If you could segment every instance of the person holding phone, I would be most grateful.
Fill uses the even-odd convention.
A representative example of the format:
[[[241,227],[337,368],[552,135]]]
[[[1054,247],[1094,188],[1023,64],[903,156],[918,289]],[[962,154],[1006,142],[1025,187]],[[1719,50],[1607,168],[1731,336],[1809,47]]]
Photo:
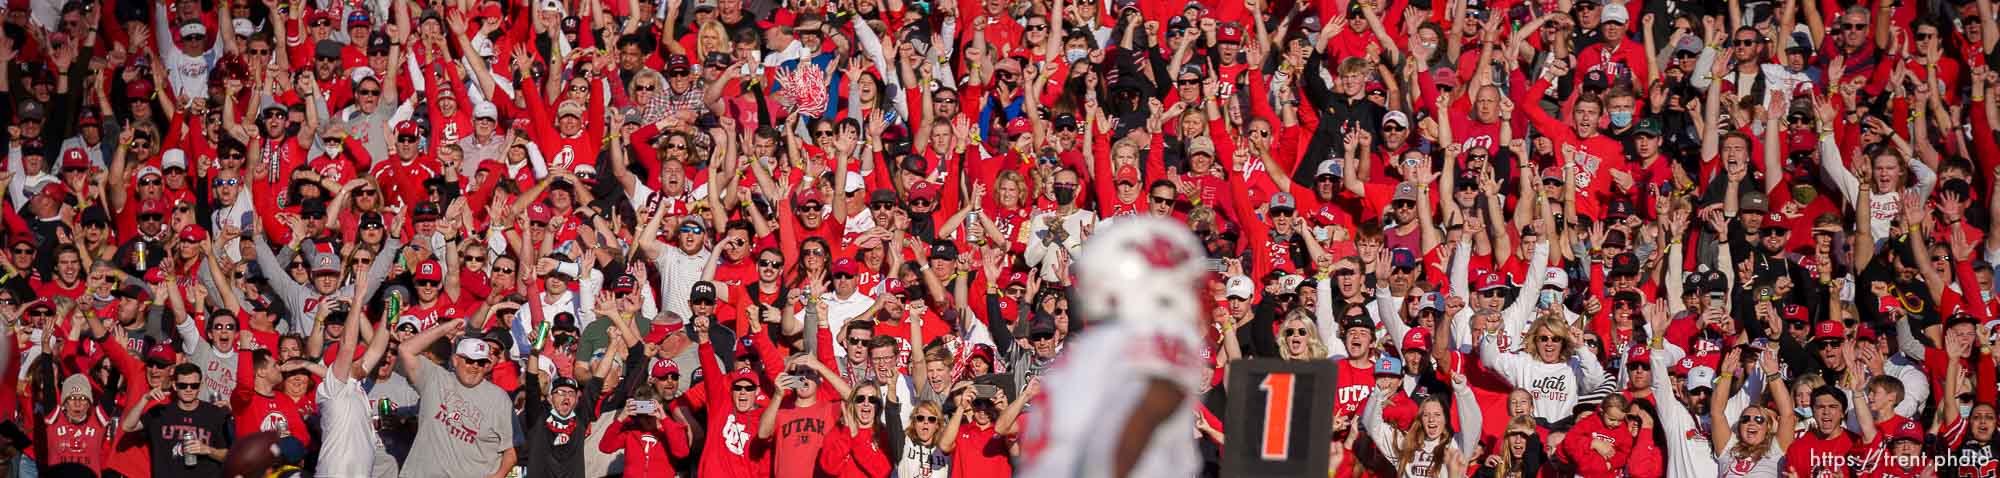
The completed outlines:
[[[649,387],[635,387],[633,397],[619,413],[617,419],[603,432],[604,438],[598,445],[599,451],[607,453],[624,452],[624,476],[638,478],[671,478],[677,475],[672,461],[686,458],[690,451],[689,443],[693,440],[692,431],[684,424],[668,415],[660,404],[658,394]],[[580,433],[573,443],[583,443]],[[559,384],[565,379],[557,379]]]

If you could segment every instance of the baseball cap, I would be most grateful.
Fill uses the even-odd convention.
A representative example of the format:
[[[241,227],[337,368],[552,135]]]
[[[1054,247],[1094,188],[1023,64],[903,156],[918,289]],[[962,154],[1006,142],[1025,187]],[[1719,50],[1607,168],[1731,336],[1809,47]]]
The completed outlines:
[[[414,276],[416,281],[441,281],[443,277],[442,267],[436,260],[424,260],[416,269]]]
[[[1713,388],[1716,377],[1716,370],[1706,365],[1697,365],[1688,370],[1684,385],[1685,390],[1692,391],[1701,388]]]
[[[1381,124],[1385,126],[1392,123],[1407,127],[1411,124],[1407,115],[1400,111],[1391,111],[1384,115]]]
[[[652,361],[649,372],[650,376],[656,379],[670,377],[678,377],[680,371],[678,365],[670,359],[662,358],[657,358]],[[659,329],[664,331],[664,328]]]
[[[840,258],[833,263],[831,270],[833,274],[838,274],[855,275],[859,274],[860,270],[859,264],[849,258]]]
[[[1268,208],[1275,211],[1281,209],[1288,211],[1296,211],[1296,200],[1294,196],[1287,192],[1280,191],[1272,195],[1269,202]]]
[[[1900,425],[1889,431],[1887,442],[1892,443],[1899,440],[1907,440],[1914,441],[1920,444],[1924,441],[1924,433],[1922,429],[1915,421],[1909,420],[1903,420]],[[65,391],[69,388],[66,380],[65,385]]]
[[[1402,342],[1402,350],[1406,351],[1415,350],[1428,352],[1430,345],[1430,332],[1428,328],[1422,327],[1413,327],[1406,333]]]
[[[1391,356],[1385,356],[1377,359],[1374,369],[1374,375],[1379,376],[1402,376],[1404,367],[1403,361],[1399,358]]]
[[[1633,132],[1637,135],[1656,137],[1662,136],[1662,129],[1659,120],[1650,117],[1639,120]]]
[[[1205,137],[1197,137],[1189,142],[1187,146],[1187,155],[1192,156],[1198,154],[1206,154],[1212,157],[1216,154],[1213,141]]]
[[[636,277],[628,273],[629,274],[621,274],[613,283],[609,290],[615,293],[624,293],[633,291],[636,287]]]
[[[1227,282],[1226,291],[1226,297],[1234,299],[1248,299],[1254,297],[1255,287],[1253,282],[1248,276],[1237,275],[1229,278]]]
[[[1401,269],[1410,269],[1414,268],[1418,265],[1415,253],[1408,248],[1392,248],[1390,265],[1394,268]]]
[[[1767,198],[1763,193],[1755,191],[1746,191],[1741,196],[1741,210],[1762,213],[1768,213],[1769,209]]]
[[[1554,288],[1560,290],[1567,290],[1569,283],[1568,274],[1559,268],[1551,267],[1546,269],[1546,276],[1543,285],[1544,288]]]
[[[471,360],[489,360],[491,357],[491,345],[481,338],[468,336],[460,339],[456,347],[456,354],[461,357]]]
[[[1784,320],[1789,321],[1806,321],[1810,320],[1808,309],[1798,304],[1787,304],[1782,309],[1782,315]]]
[[[1628,24],[1630,19],[1628,9],[1621,3],[1611,3],[1603,7],[1600,17],[1600,22],[1613,22],[1621,24]]]
[[[712,302],[716,300],[717,292],[714,284],[708,281],[701,281],[693,284],[690,295],[689,301],[705,301]]]
[[[1831,320],[1827,320],[1819,323],[1815,328],[1812,341],[1829,340],[1840,340],[1845,338],[1846,332],[1846,328],[1844,324],[1839,321]]]

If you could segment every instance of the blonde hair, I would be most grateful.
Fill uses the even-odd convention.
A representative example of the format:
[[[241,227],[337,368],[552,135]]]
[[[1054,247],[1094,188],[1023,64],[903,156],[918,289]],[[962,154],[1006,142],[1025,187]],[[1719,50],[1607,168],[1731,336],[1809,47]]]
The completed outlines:
[[[1574,349],[1579,338],[1570,336],[1570,327],[1559,318],[1555,316],[1545,316],[1536,320],[1531,324],[1526,333],[1527,350],[1533,350],[1534,340],[1545,332],[1559,339],[1563,344],[1560,350],[1561,357],[1565,362],[1574,355]]]
[[[943,423],[948,417],[944,415],[940,406],[936,401],[924,400],[916,404],[911,413],[912,420],[904,425],[905,438],[911,442],[928,446],[934,446],[938,440],[938,434],[942,433]],[[921,437],[917,432],[917,423],[913,418],[924,412],[928,412],[939,419],[939,425],[928,440]]]
[[[1312,320],[1311,316],[1302,310],[1296,309],[1286,315],[1280,322],[1280,332],[1294,321],[1302,322],[1308,346],[1304,355],[1294,355],[1281,343],[1279,347],[1280,357],[1285,360],[1314,360],[1325,359],[1329,353],[1325,345],[1320,338],[1316,323]],[[1281,333],[1280,342],[1285,339]]]
[[[1522,415],[1513,417],[1506,425],[1500,439],[1493,448],[1502,458],[1499,464],[1495,469],[1494,477],[1508,477],[1510,469],[1519,467],[1505,440],[1508,434],[1519,432],[1532,438],[1536,433],[1536,426],[1530,415]],[[1475,461],[1478,457],[1467,457]],[[1528,446],[1534,446],[1531,441]]]
[[[1770,420],[1767,426],[1767,430],[1761,443],[1751,444],[1742,439],[1741,427],[1750,420],[1740,419],[1736,424],[1736,438],[1728,451],[1731,456],[1739,460],[1757,460],[1767,455],[1775,445],[1776,439],[1776,433],[1792,433],[1794,430],[1777,430],[1776,410],[1760,405],[1752,405],[1743,410],[1743,412],[1757,411],[1762,410]]]

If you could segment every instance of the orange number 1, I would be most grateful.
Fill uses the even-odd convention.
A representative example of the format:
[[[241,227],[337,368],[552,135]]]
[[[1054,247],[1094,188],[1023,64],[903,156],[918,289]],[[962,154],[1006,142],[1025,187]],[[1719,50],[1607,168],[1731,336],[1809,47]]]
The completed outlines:
[[[1271,373],[1261,381],[1260,388],[1266,392],[1266,406],[1261,454],[1264,460],[1284,460],[1289,454],[1289,436],[1294,394],[1294,375],[1289,373]]]

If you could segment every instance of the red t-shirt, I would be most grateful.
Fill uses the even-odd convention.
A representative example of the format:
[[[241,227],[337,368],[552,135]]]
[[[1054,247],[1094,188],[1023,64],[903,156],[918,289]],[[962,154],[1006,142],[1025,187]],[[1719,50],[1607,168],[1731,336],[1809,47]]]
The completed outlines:
[[[1857,439],[1853,434],[1843,429],[1839,429],[1833,438],[1822,438],[1816,430],[1808,430],[1795,439],[1786,452],[1786,471],[1802,478],[1814,478],[1822,476],[1849,476],[1850,470],[1848,459],[1853,456]]]
[[[775,460],[773,478],[812,478],[818,475],[817,461],[821,447],[839,414],[838,403],[823,399],[806,406],[788,406],[778,411],[773,456]]]
[[[960,426],[956,447],[952,454],[954,476],[960,478],[1011,478],[1013,474],[1011,463],[1009,462],[1011,438],[998,435],[995,429],[990,426],[981,427],[974,422],[968,422]]]

